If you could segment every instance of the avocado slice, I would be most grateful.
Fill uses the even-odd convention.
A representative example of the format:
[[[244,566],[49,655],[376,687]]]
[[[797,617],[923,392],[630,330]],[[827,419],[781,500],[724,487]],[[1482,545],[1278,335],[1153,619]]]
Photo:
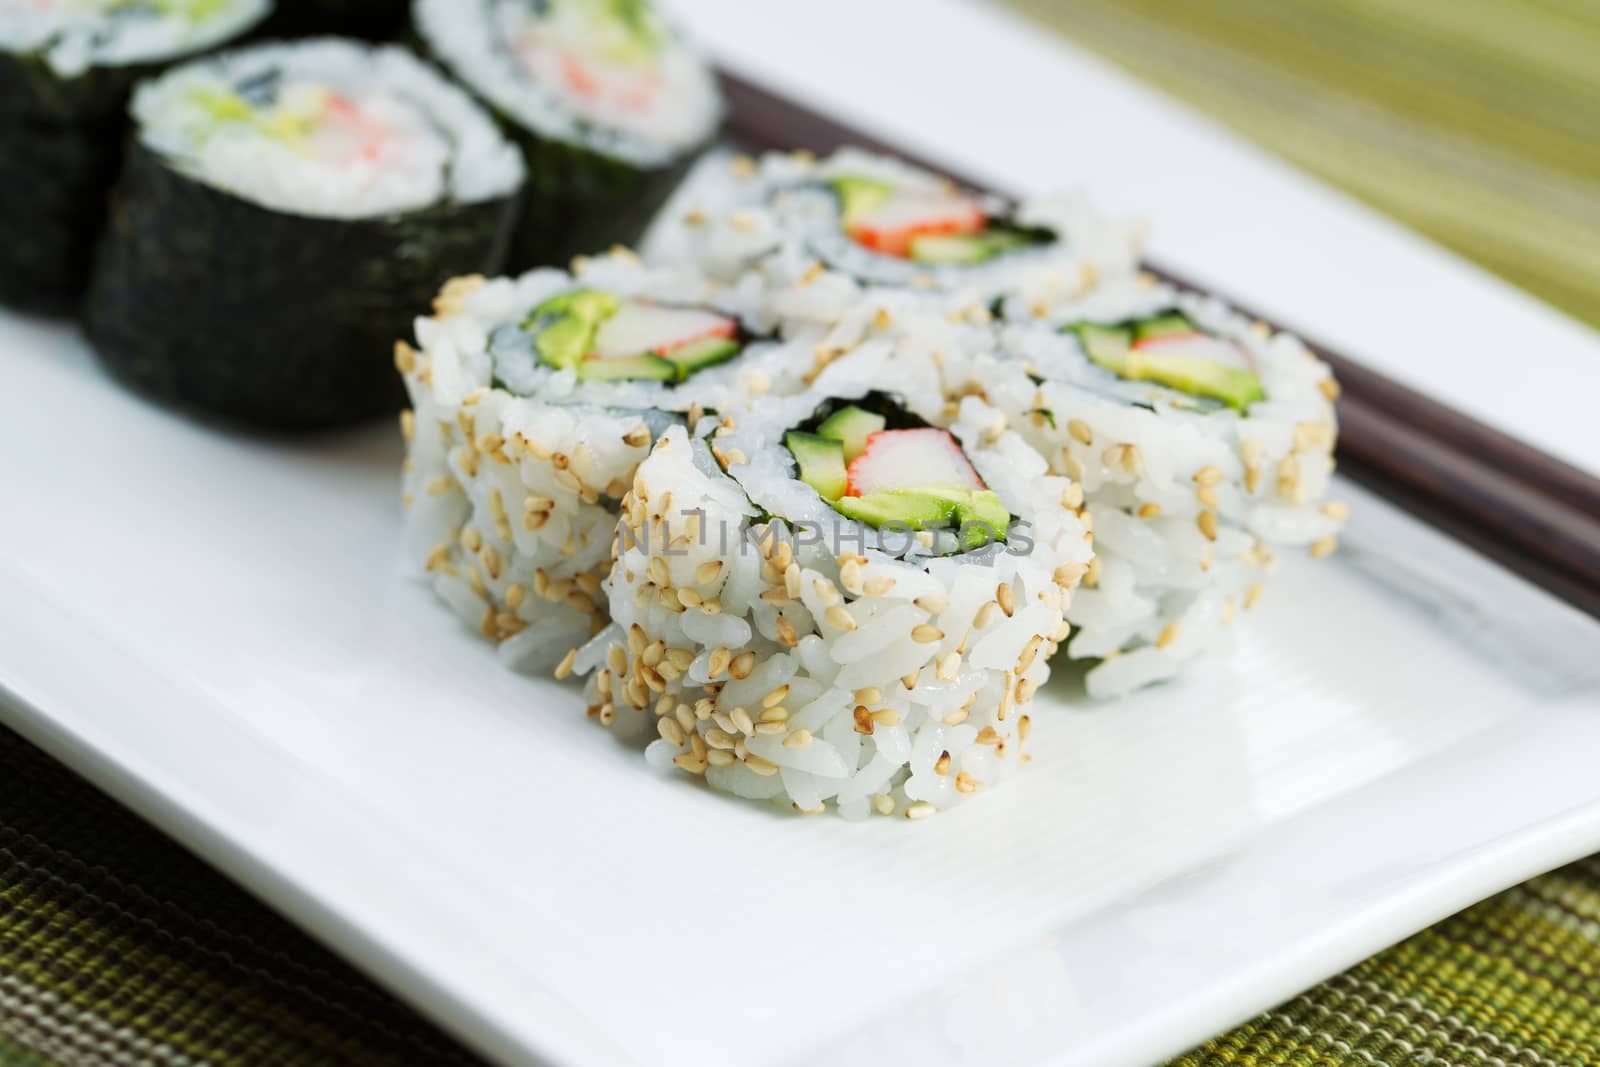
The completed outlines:
[[[1176,334],[1185,334],[1198,332],[1192,323],[1182,313],[1173,312],[1153,317],[1133,324],[1134,338],[1135,342],[1154,337]]]
[[[947,500],[954,508],[953,522],[958,526],[973,525],[966,533],[963,549],[977,548],[992,542],[1005,543],[1012,515],[992,490],[936,489],[923,489],[897,490],[891,492],[932,496]]]
[[[826,500],[836,501],[845,494],[848,482],[843,450],[839,442],[816,435],[799,431],[790,431],[785,438],[785,443],[797,462],[800,480],[813,488]]]
[[[682,346],[667,353],[664,357],[678,366],[681,378],[686,378],[697,371],[728,360],[737,355],[741,347],[738,341],[729,338],[711,337]]]
[[[644,380],[675,381],[679,379],[679,367],[670,360],[650,353],[638,356],[606,359],[587,358],[577,363],[578,379],[588,381],[627,380]]]
[[[618,310],[621,302],[615,295],[599,290],[579,289],[553,296],[534,308],[524,321],[524,329],[534,335],[534,348],[542,363],[559,368],[576,367],[590,351],[600,324]]]
[[[911,241],[909,257],[913,261],[938,265],[972,265],[981,263],[1029,242],[1022,235],[1004,231],[968,235],[928,235],[915,238]]]
[[[1150,381],[1195,396],[1217,400],[1241,412],[1246,412],[1250,405],[1265,399],[1264,390],[1257,375],[1247,370],[1208,360],[1179,355],[1149,355],[1133,350],[1121,374],[1133,380]]]
[[[872,434],[884,430],[887,421],[884,417],[852,405],[834,412],[815,430],[818,436],[840,442],[843,447],[844,459],[847,464],[854,461],[865,449],[867,440]]]
[[[845,516],[878,528],[889,523],[898,523],[917,530],[950,523],[956,515],[956,507],[951,501],[933,493],[913,490],[893,490],[857,496],[844,496],[835,501],[835,507]]]
[[[842,221],[847,228],[885,203],[895,190],[889,183],[874,179],[858,176],[841,175],[830,180],[829,184],[840,202]]]
[[[1085,352],[1095,364],[1121,375],[1130,355],[1133,340],[1131,331],[1123,327],[1106,326],[1089,322],[1081,322],[1065,327],[1065,331],[1076,334]]]

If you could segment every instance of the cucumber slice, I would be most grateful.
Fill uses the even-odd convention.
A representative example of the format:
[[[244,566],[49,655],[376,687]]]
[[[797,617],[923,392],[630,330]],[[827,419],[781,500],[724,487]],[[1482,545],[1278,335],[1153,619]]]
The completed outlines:
[[[817,428],[816,435],[840,442],[843,446],[844,459],[847,464],[854,461],[865,449],[867,440],[871,434],[882,431],[887,424],[884,417],[854,406],[848,406],[834,413]]]
[[[675,381],[679,379],[679,367],[670,360],[651,354],[609,359],[583,359],[577,366],[579,380],[595,381],[618,380],[642,380]]]
[[[740,343],[730,338],[711,337],[685,345],[666,353],[665,358],[676,364],[680,371],[680,377],[686,378],[697,371],[732,359],[740,350]]]
[[[834,505],[845,516],[878,528],[889,523],[903,524],[915,530],[951,523],[957,511],[953,502],[932,493],[904,490],[893,490],[852,497],[841,497]]]
[[[1132,334],[1128,329],[1101,325],[1088,322],[1081,322],[1065,327],[1066,331],[1075,333],[1085,352],[1093,362],[1115,373],[1121,374],[1131,352]]]
[[[938,497],[949,502],[954,509],[953,522],[960,527],[972,527],[965,531],[963,549],[980,548],[988,543],[1005,543],[1012,515],[992,490],[933,489],[929,490],[899,490],[891,492],[920,494]]]
[[[1195,326],[1181,313],[1173,312],[1141,321],[1133,324],[1134,342],[1149,338],[1173,334],[1197,333]]]
[[[841,220],[847,227],[878,208],[892,196],[894,191],[890,184],[876,179],[847,175],[832,178],[828,183],[840,202]]]
[[[1179,355],[1151,355],[1135,351],[1130,354],[1124,376],[1134,380],[1153,382],[1190,395],[1216,400],[1243,413],[1254,403],[1266,399],[1259,377],[1250,371],[1209,360]]]
[[[785,443],[796,460],[799,470],[799,479],[814,489],[826,500],[836,501],[843,496],[847,487],[847,472],[842,447],[838,441],[799,431],[791,431],[785,435]]]

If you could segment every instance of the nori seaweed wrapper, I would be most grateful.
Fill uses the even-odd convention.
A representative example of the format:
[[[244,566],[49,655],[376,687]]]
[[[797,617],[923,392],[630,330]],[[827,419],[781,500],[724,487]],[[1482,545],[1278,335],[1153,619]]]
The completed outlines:
[[[116,175],[124,141],[127,99],[135,82],[203,53],[190,51],[149,62],[122,66],[94,66],[70,78],[58,77],[37,54],[0,53],[0,199],[0,302],[26,311],[66,315],[74,310],[87,283],[93,247],[103,222],[106,196]],[[246,37],[247,27],[237,37],[214,46],[221,49]]]
[[[355,37],[371,41],[397,40],[406,34],[410,21],[410,0],[278,0],[274,15],[266,22],[265,31],[269,34],[287,36],[321,35],[334,34]]]
[[[700,152],[692,149],[670,166],[644,169],[569,142],[542,138],[495,111],[509,135],[522,147],[529,169],[521,219],[512,242],[509,265],[515,271],[540,266],[565,266],[575,254],[600,252],[616,244],[633,245],[694,163]]]
[[[355,220],[316,218],[277,212],[182,174],[142,143],[134,142],[112,199],[109,221],[97,257],[86,307],[86,330],[103,363],[121,379],[162,401],[264,428],[309,429],[351,423],[401,408],[404,390],[392,363],[395,340],[408,334],[413,316],[431,300],[446,277],[499,271],[517,204],[514,195],[474,204],[442,203],[412,212]]]

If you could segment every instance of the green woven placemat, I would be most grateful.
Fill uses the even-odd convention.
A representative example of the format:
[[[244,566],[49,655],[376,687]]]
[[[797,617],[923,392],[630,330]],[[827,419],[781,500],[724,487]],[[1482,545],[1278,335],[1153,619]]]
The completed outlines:
[[[1223,122],[1247,137],[1580,318],[1600,325],[1600,4],[1592,0],[1006,0],[1014,7]]]
[[[172,1064],[469,1064],[473,1056],[219,875],[10,732],[0,728],[0,1066]],[[1456,916],[1177,1061],[1185,1067],[1249,1064],[1538,1067],[1600,1065],[1600,856],[1534,880]]]

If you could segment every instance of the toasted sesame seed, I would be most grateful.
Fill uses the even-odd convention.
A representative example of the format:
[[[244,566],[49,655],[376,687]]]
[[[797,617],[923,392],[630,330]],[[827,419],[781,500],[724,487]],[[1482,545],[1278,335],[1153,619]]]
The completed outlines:
[[[783,743],[784,748],[802,748],[810,745],[813,739],[812,734],[806,729],[797,729],[788,734]]]
[[[1067,563],[1057,567],[1053,573],[1053,580],[1058,586],[1069,589],[1075,587],[1083,578],[1089,569],[1090,564],[1082,563]]]
[[[444,475],[438,475],[433,478],[425,485],[424,490],[428,496],[439,496],[449,492],[454,485],[454,480]]]
[[[874,724],[871,713],[867,707],[858,704],[853,710],[853,718],[855,725],[855,731],[860,734],[871,735],[874,730]]]
[[[1128,446],[1121,444],[1115,444],[1104,451],[1101,458],[1104,465],[1109,468],[1115,468],[1123,465],[1125,452]]]
[[[949,600],[944,594],[934,593],[919,597],[914,600],[915,606],[931,615],[939,615],[949,609]]]
[[[915,642],[924,644],[935,643],[943,640],[945,633],[937,627],[923,622],[912,629],[911,636]]]
[[[798,599],[801,594],[801,571],[797,563],[791,562],[785,570],[783,575],[786,595],[793,599]]]
[[[980,784],[968,773],[964,771],[957,774],[955,781],[956,790],[964,794],[970,794],[976,791]]]
[[[943,751],[934,766],[935,773],[942,776],[948,774],[952,763],[951,754],[947,751]]]
[[[827,609],[824,615],[825,620],[831,625],[846,632],[856,630],[857,624],[851,615],[847,612],[843,606],[836,605]]]
[[[677,746],[682,747],[685,742],[685,732],[679,722],[672,716],[661,717],[657,722],[658,732],[662,738]]]
[[[1216,465],[1207,465],[1194,474],[1193,479],[1199,486],[1212,487],[1218,485],[1223,479],[1223,472]]]
[[[1246,465],[1244,481],[1246,491],[1252,494],[1256,493],[1260,486],[1262,475],[1262,468],[1257,465]]]
[[[926,801],[920,801],[910,805],[906,811],[906,818],[914,821],[924,819],[933,815],[937,812],[937,808],[931,803]]]
[[[792,624],[787,617],[780,614],[776,621],[777,637],[779,643],[792,648],[797,646],[799,642],[799,636]]]
[[[726,767],[738,762],[735,753],[726,750],[714,749],[707,753],[706,758],[709,766]]]
[[[721,726],[714,726],[706,731],[704,738],[707,744],[713,748],[731,751],[734,746],[734,738],[731,731]]]
[[[1202,486],[1196,489],[1196,498],[1200,504],[1207,508],[1216,509],[1220,507],[1219,497],[1216,489],[1208,486]]]
[[[1035,634],[1030,638],[1018,660],[1018,672],[1026,671],[1036,659],[1039,649],[1044,640],[1041,635]]]
[[[936,676],[942,681],[954,681],[958,677],[961,660],[961,653],[953,651],[938,660],[936,667]]]
[[[1160,633],[1156,641],[1156,647],[1164,649],[1168,647],[1177,640],[1181,632],[1180,623],[1174,622],[1168,624]]]
[[[602,725],[609,727],[614,723],[616,715],[615,706],[609,702],[600,707],[599,718]]]
[[[1015,592],[1013,586],[1008,582],[1002,582],[997,585],[995,592],[996,602],[1001,610],[1008,618],[1013,616],[1015,609]]]
[[[1091,427],[1083,420],[1076,417],[1068,421],[1068,432],[1076,440],[1085,446],[1093,446],[1093,433]]]
[[[851,558],[841,566],[840,583],[846,590],[854,595],[861,595],[863,579],[861,565],[855,558]]]
[[[396,341],[394,348],[394,359],[397,369],[404,374],[411,374],[416,368],[416,352],[410,345],[403,341]]]
[[[1341,386],[1334,378],[1329,377],[1322,380],[1318,383],[1318,388],[1327,400],[1331,402],[1338,400],[1342,392]]]
[[[894,588],[896,581],[890,577],[879,575],[865,581],[863,587],[865,594],[870,597],[877,597],[885,595]]]
[[[1255,583],[1247,592],[1244,599],[1244,606],[1245,610],[1249,610],[1253,609],[1260,599],[1264,591],[1264,583]]]
[[[733,658],[730,664],[728,672],[733,679],[744,680],[753,671],[756,664],[757,656],[754,651],[746,651]]]
[[[1196,520],[1196,524],[1204,536],[1211,541],[1217,540],[1218,532],[1218,523],[1217,512],[1210,510],[1204,510],[1199,513]]]
[[[1125,446],[1121,459],[1122,466],[1129,475],[1138,475],[1143,469],[1143,459],[1141,450],[1135,445],[1130,444]]]
[[[696,583],[702,585],[712,584],[720,574],[724,566],[723,562],[719,560],[713,560],[702,564],[697,567],[694,575]]]
[[[578,650],[576,646],[568,651],[556,668],[554,674],[555,678],[559,680],[565,679],[572,673]]]
[[[673,763],[690,774],[703,775],[709,764],[708,758],[689,753],[683,753],[674,758]]]
[[[1309,551],[1311,558],[1316,559],[1324,558],[1334,552],[1338,546],[1337,537],[1328,536],[1318,540],[1311,545]]]
[[[1139,518],[1146,519],[1151,519],[1159,517],[1162,513],[1160,505],[1153,502],[1147,502],[1139,507],[1136,513]]]
[[[1324,515],[1337,521],[1345,521],[1349,519],[1351,512],[1348,504],[1342,501],[1329,501],[1322,506],[1321,510]]]
[[[694,608],[700,606],[702,599],[699,593],[691,587],[680,587],[677,591],[677,597],[680,604],[687,608]]]
[[[982,745],[994,745],[1000,742],[1000,736],[996,730],[991,726],[986,725],[979,732],[975,739],[975,743]]]
[[[1234,621],[1237,613],[1237,605],[1232,597],[1225,599],[1221,613],[1220,620],[1223,625],[1227,625]]]
[[[779,769],[777,765],[762,757],[753,754],[746,756],[744,762],[746,767],[756,774],[769,777],[778,773]]]
[[[978,610],[974,618],[973,627],[979,630],[985,629],[992,623],[995,617],[1000,611],[999,605],[993,601],[984,603]]]
[[[746,736],[754,736],[754,725],[748,711],[742,707],[735,707],[729,714],[729,718],[737,731]]]
[[[870,718],[875,725],[890,727],[899,725],[903,719],[897,709],[889,708],[882,708],[870,713]]]
[[[879,814],[885,816],[893,815],[895,808],[895,804],[892,798],[886,794],[874,794],[871,799],[874,810]]]

